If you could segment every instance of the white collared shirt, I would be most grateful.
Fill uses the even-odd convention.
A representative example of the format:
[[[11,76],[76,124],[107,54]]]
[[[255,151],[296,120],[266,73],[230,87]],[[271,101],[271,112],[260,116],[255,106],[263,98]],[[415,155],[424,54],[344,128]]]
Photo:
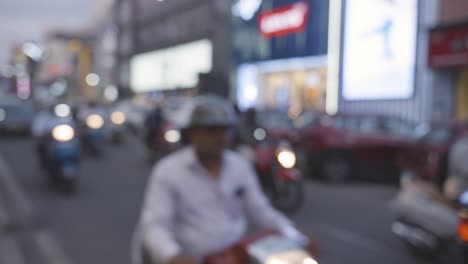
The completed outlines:
[[[147,190],[141,216],[139,230],[140,236],[135,240],[134,250],[141,249],[142,241],[152,258],[158,263],[166,263],[169,259],[178,254],[189,255],[199,259],[208,254],[214,253],[231,246],[240,240],[245,234],[247,227],[247,220],[250,219],[261,228],[282,229],[293,225],[287,218],[272,207],[260,188],[255,174],[250,164],[239,155],[233,152],[226,151],[224,155],[221,176],[218,180],[210,176],[198,161],[192,147],[187,147],[171,155],[159,162],[153,170]],[[139,263],[136,258],[133,263]]]

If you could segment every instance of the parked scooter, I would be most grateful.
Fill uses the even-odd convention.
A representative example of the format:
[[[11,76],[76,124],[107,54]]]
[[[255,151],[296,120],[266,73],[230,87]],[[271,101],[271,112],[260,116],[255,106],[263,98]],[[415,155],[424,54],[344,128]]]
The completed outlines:
[[[50,135],[46,140],[44,152],[45,152],[44,162],[45,162],[44,166],[48,172],[50,178],[53,183],[62,186],[66,192],[73,192],[76,188],[76,183],[78,178],[79,168],[80,145],[73,127],[67,124],[62,124],[54,127]]]
[[[296,167],[297,160],[297,156],[291,145],[288,141],[267,136],[267,132],[262,128],[258,128],[253,132],[257,142],[252,148],[245,145],[241,145],[237,148],[241,154],[254,163],[256,171],[259,177],[259,181],[275,207],[286,212],[293,212],[301,207],[304,197],[302,174]]]

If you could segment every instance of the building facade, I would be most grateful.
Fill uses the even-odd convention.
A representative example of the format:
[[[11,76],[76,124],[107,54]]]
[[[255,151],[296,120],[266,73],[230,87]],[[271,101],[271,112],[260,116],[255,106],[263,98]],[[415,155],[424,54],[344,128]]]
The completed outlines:
[[[439,75],[445,76],[446,82],[438,88],[441,94],[448,94],[448,103],[453,117],[458,120],[466,120],[468,117],[468,2],[461,0],[441,0],[439,3],[439,15],[438,24],[430,30],[429,47],[429,56],[428,63],[432,70]]]
[[[451,79],[445,73],[435,72],[428,66],[428,50],[429,28],[436,24],[438,13],[438,4],[437,0],[411,1],[382,1],[381,14],[372,21],[382,21],[382,28],[378,26],[360,37],[369,45],[362,58],[368,56],[375,57],[373,51],[389,60],[376,60],[366,66],[365,71],[360,71],[361,63],[358,57],[354,60],[354,64],[348,64],[354,59],[350,54],[352,50],[347,51],[345,42],[356,43],[351,33],[347,30],[346,25],[351,23],[350,19],[356,19],[351,9],[356,0],[343,0],[342,30],[341,71],[338,111],[356,113],[373,113],[391,115],[400,117],[415,121],[424,121],[436,119],[448,119],[452,114],[450,107],[451,95],[440,90],[440,87],[449,85]],[[354,78],[360,73],[368,79],[376,78],[367,82],[360,82],[359,78]],[[405,49],[404,43],[411,44],[411,48]],[[378,30],[381,30],[382,36],[375,36]],[[413,6],[404,7],[405,3],[409,5],[413,1]],[[414,28],[414,32],[409,32],[407,28]],[[364,1],[373,4],[378,1]],[[372,47],[382,46],[379,50]],[[397,31],[403,29],[403,34]],[[412,13],[406,13],[410,9]],[[348,86],[348,82],[354,84]],[[401,11],[396,11],[402,7]]]
[[[328,31],[328,22],[329,8],[328,1],[315,1],[283,0],[279,1],[265,0],[250,1],[246,0],[239,0],[233,2],[233,39],[234,61],[232,77],[232,96],[236,97],[241,110],[249,107],[266,108],[272,108],[287,111],[294,116],[306,109],[313,110],[324,110],[326,91]]]
[[[167,1],[137,0],[139,1],[120,0],[115,3],[116,22],[118,29],[118,44],[117,53],[119,72],[118,85],[139,92],[164,91],[180,89],[190,89],[197,88],[198,92],[214,92],[225,96],[229,94],[228,80],[231,61],[231,41],[230,0],[189,0]]]

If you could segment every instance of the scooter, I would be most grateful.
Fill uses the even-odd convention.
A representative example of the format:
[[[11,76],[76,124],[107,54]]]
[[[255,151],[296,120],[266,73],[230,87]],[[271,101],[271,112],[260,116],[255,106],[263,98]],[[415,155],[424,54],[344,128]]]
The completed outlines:
[[[299,209],[303,203],[304,197],[302,173],[296,168],[297,164],[297,156],[290,143],[285,140],[268,137],[265,130],[261,128],[257,128],[254,133],[257,142],[253,147],[253,153],[249,153],[248,147],[242,145],[237,148],[243,155],[254,162],[255,168],[260,182],[266,193],[270,198],[274,206],[280,210],[291,213]]]
[[[318,264],[317,257],[317,246],[310,241],[304,243],[300,243],[278,233],[273,231],[269,232],[266,232],[249,237],[223,252],[206,257],[203,263],[208,264],[272,264],[276,263],[289,264],[294,264],[298,263],[303,264]]]
[[[82,140],[85,151],[95,156],[102,154],[105,138],[105,134],[104,127],[105,123],[104,119],[101,115],[97,114],[90,114],[86,119],[85,124],[82,124]]]
[[[124,138],[125,128],[126,118],[125,114],[119,111],[115,111],[110,114],[109,131],[110,141],[115,144],[121,143],[122,142]]]
[[[71,192],[75,191],[79,172],[79,166],[80,146],[73,127],[66,124],[62,124],[54,127],[51,133],[46,140],[44,154],[45,155],[44,164],[52,183],[62,186],[66,192]]]
[[[440,263],[447,263],[448,259],[453,260],[454,256],[453,249],[458,221],[455,208],[437,198],[437,190],[432,188],[432,184],[422,181],[413,179],[413,177],[402,176],[402,189],[395,200],[391,204],[396,217],[392,225],[392,232],[406,244],[407,244],[411,252],[420,257],[440,260]]]
[[[178,149],[183,145],[182,140],[182,131],[169,121],[163,121],[162,123],[154,133],[152,137],[148,140],[147,144],[149,144],[147,147],[147,160],[151,162]]]
[[[461,264],[468,263],[468,190],[463,192],[458,201],[458,215],[460,220],[457,232],[457,259],[452,263]]]

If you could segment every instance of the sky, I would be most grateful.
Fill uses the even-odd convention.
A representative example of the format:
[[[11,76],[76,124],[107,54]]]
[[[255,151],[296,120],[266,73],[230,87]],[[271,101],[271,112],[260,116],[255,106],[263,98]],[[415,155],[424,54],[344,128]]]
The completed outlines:
[[[45,32],[52,29],[78,30],[90,24],[96,16],[99,3],[107,3],[111,0],[0,0],[0,67],[9,61],[12,48],[15,44],[30,40],[40,43]]]

